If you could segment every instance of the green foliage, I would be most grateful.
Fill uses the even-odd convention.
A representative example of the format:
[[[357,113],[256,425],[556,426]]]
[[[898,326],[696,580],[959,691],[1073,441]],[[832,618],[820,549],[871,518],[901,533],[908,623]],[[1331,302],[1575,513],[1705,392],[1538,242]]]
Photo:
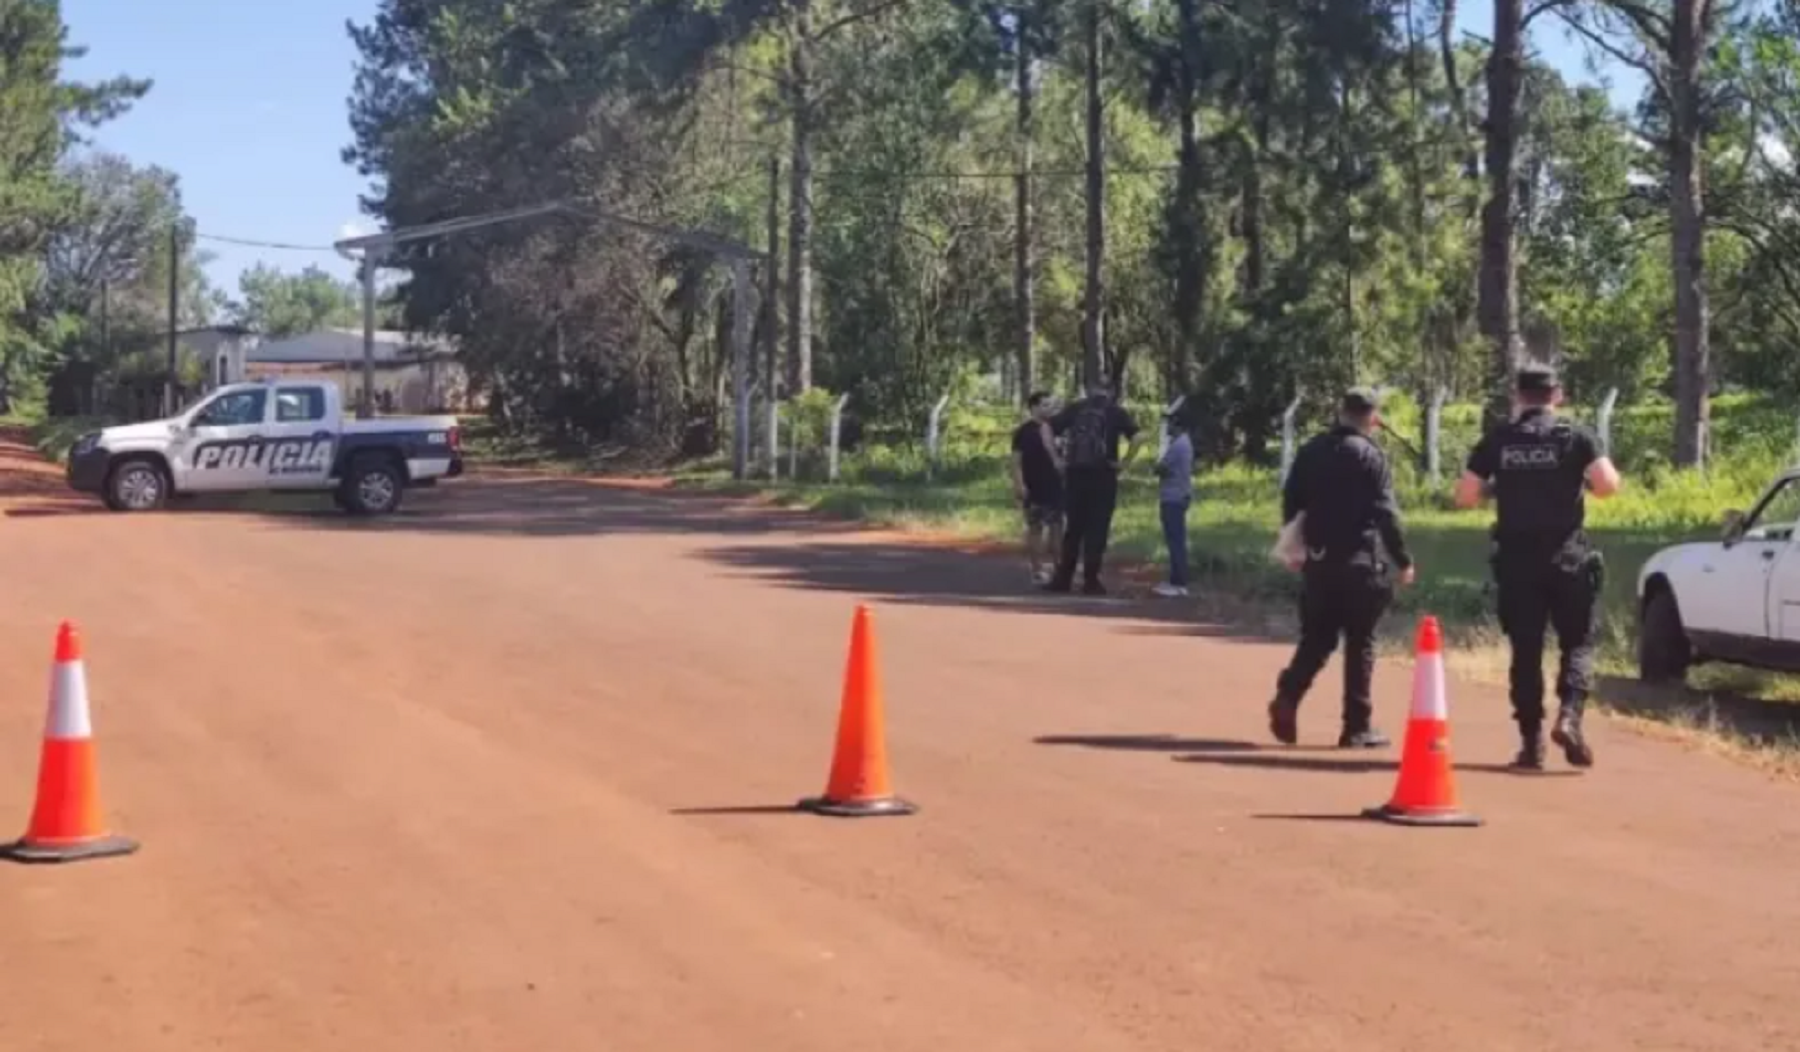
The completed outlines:
[[[357,285],[340,281],[314,265],[291,275],[259,263],[239,276],[240,299],[231,306],[234,321],[269,338],[282,338],[330,327],[353,327],[361,325],[361,292]]]
[[[61,76],[63,60],[81,54],[69,44],[56,0],[0,0],[0,415],[11,411],[14,399],[33,400],[42,397],[48,369],[52,367],[70,330],[58,286],[46,286],[46,253],[62,228],[79,215],[84,203],[81,186],[59,167],[81,129],[115,117],[148,90],[149,83],[120,78],[94,85],[69,82]]]

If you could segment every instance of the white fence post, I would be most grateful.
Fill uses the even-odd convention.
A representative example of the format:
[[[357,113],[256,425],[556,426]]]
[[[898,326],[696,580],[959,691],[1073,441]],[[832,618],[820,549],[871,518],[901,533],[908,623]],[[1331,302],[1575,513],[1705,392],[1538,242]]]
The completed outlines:
[[[1608,390],[1599,408],[1597,416],[1597,431],[1602,455],[1609,457],[1612,455],[1612,423],[1619,391],[1616,387]]]
[[[789,447],[789,478],[791,482],[799,482],[798,472],[801,435],[800,407],[796,402],[789,402]]]
[[[839,479],[842,416],[850,395],[844,394],[833,405],[829,431],[828,481],[836,483]]]
[[[1187,395],[1180,395],[1168,404],[1160,424],[1159,433],[1158,460],[1167,454],[1171,439],[1169,420],[1185,403]]]
[[[1282,418],[1282,441],[1281,464],[1279,479],[1284,487],[1288,474],[1292,467],[1296,454],[1295,420],[1302,403],[1301,397],[1297,395],[1284,412]]]
[[[942,415],[951,397],[947,393],[939,399],[930,412],[926,437],[928,463],[927,464],[927,481],[933,480],[938,466],[941,435],[941,425]]]
[[[1448,390],[1439,386],[1433,394],[1427,410],[1425,439],[1426,443],[1427,471],[1430,484],[1435,488],[1441,484],[1442,476],[1441,464],[1442,412],[1448,397]]]
[[[780,465],[780,429],[779,425],[780,403],[771,392],[768,405],[767,430],[768,460],[768,473],[770,481],[778,481]]]

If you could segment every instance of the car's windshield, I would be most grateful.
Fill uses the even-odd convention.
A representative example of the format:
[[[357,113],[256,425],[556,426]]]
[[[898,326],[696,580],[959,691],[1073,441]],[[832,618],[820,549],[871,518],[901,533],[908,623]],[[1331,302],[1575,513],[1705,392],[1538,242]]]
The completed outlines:
[[[1800,522],[1800,480],[1788,479],[1779,484],[1777,489],[1766,497],[1747,526],[1744,535],[1745,540],[1766,540],[1783,541],[1791,539],[1797,522]]]

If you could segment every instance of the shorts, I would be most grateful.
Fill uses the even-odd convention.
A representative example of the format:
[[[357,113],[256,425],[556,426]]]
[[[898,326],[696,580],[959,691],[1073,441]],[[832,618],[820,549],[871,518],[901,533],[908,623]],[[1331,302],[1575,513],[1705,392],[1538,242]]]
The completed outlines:
[[[1033,496],[1028,496],[1023,505],[1024,518],[1027,526],[1034,529],[1043,528],[1056,528],[1062,524],[1064,516],[1063,506],[1061,500],[1043,500]]]

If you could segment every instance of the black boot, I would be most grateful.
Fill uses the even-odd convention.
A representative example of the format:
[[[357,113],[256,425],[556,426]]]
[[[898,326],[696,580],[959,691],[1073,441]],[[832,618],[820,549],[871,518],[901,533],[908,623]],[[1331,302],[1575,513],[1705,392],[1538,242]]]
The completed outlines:
[[[1515,769],[1531,771],[1542,771],[1545,766],[1545,747],[1541,731],[1535,727],[1521,731],[1521,747],[1512,764]]]
[[[1565,706],[1560,713],[1551,736],[1553,742],[1563,749],[1567,761],[1571,766],[1586,768],[1594,766],[1594,754],[1583,735],[1580,715]]]
[[[1282,744],[1293,745],[1297,743],[1297,703],[1278,697],[1269,704],[1268,710],[1271,734]]]
[[[1337,744],[1340,749],[1375,749],[1386,748],[1392,744],[1391,740],[1379,730],[1372,727],[1354,731],[1346,728],[1341,734]]]

